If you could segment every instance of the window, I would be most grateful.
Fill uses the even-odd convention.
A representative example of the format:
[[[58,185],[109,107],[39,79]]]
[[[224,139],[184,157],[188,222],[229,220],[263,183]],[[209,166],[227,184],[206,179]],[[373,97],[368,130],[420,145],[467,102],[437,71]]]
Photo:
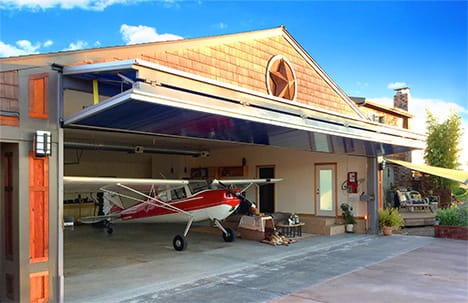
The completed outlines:
[[[173,200],[177,200],[181,199],[186,198],[186,195],[185,188],[182,188],[184,187],[172,190],[171,191],[171,199]]]
[[[374,122],[383,123],[381,124],[385,123],[385,117],[384,115],[374,114],[373,115],[373,120]]]
[[[158,195],[159,199],[163,201],[167,201],[169,200],[168,195],[168,191],[161,191],[163,192],[159,192]]]

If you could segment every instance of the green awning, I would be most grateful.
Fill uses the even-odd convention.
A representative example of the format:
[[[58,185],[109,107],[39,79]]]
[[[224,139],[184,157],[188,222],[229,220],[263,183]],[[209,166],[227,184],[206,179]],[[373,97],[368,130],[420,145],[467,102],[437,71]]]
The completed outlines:
[[[422,164],[416,164],[404,161],[399,160],[395,160],[386,158],[385,161],[403,166],[408,168],[414,170],[445,178],[452,180],[457,181],[461,183],[468,184],[468,171],[457,170],[431,166],[426,165]]]

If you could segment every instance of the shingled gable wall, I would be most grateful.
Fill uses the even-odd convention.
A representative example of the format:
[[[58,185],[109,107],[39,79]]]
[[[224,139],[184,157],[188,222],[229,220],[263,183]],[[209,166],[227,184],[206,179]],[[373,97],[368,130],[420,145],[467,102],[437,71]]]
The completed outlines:
[[[297,102],[312,105],[349,116],[357,117],[356,113],[295,50],[282,36],[222,44],[160,53],[156,53],[152,56],[142,55],[143,59],[184,71],[194,73],[212,79],[264,93],[267,93],[266,80],[266,71],[269,60],[276,55],[282,55],[290,61],[295,71],[297,79]]]
[[[273,56],[282,55],[291,63],[296,74],[297,92],[296,102],[310,105],[351,117],[360,118],[360,112],[357,107],[353,108],[353,101],[347,100],[334,88],[327,82],[317,69],[308,62],[298,50],[300,46],[291,38],[284,28],[280,27],[268,30],[230,35],[203,38],[151,43],[85,51],[86,56],[83,54],[75,57],[88,58],[84,61],[67,63],[76,65],[137,58],[233,85],[267,94],[266,73],[269,61]]]

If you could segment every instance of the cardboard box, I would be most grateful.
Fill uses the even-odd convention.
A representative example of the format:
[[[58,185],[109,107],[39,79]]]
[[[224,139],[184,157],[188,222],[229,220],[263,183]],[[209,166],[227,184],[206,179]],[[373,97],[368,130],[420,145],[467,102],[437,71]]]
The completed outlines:
[[[250,229],[242,228],[240,227],[238,230],[242,239],[258,241],[264,240],[266,235],[265,234],[267,233]]]
[[[273,218],[270,216],[242,216],[239,223],[239,228],[243,228],[258,231],[263,232],[267,229],[271,230],[272,228],[274,231],[274,225]]]
[[[274,230],[274,224],[272,216],[243,216],[240,221],[238,231],[240,233],[240,237],[244,239],[260,241],[263,240],[271,234]]]

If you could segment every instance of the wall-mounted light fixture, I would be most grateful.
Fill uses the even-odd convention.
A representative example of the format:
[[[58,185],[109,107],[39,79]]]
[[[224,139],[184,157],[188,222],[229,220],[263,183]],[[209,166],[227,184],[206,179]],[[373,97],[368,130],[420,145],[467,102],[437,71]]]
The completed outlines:
[[[51,133],[48,131],[37,130],[35,134],[34,133],[33,145],[33,149],[35,157],[46,157],[51,155]]]
[[[378,169],[380,170],[384,170],[386,167],[386,162],[384,158],[382,157],[384,156],[379,156],[377,157],[378,165]]]
[[[380,163],[379,164],[379,170],[385,170],[386,166],[386,161],[384,160]]]

